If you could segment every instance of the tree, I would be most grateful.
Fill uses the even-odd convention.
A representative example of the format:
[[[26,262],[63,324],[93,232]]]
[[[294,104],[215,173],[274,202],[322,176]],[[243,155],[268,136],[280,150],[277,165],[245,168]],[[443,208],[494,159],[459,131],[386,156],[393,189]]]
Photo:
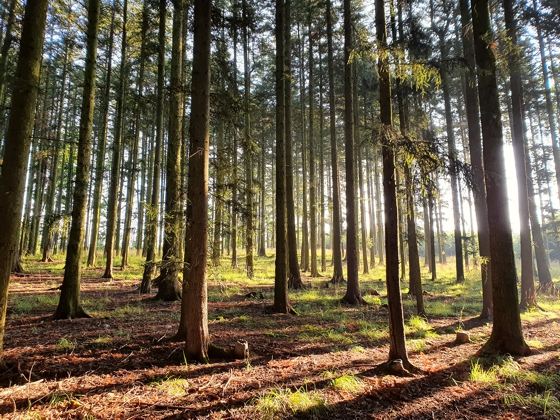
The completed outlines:
[[[353,45],[352,17],[350,5],[351,0],[344,0],[344,37],[345,41],[344,56],[344,101],[345,105],[344,120],[345,154],[346,184],[346,208],[347,230],[347,290],[343,300],[348,303],[353,304],[365,303],[360,293],[358,278],[359,273],[358,262],[358,253],[357,244],[355,196],[356,194],[355,182],[354,155],[354,126],[353,81],[351,56]]]
[[[191,113],[189,134],[190,138],[190,158],[188,170],[187,212],[185,246],[185,264],[183,270],[183,298],[181,306],[181,317],[179,334],[181,338],[185,333],[186,341],[185,353],[188,360],[207,361],[210,338],[208,331],[207,282],[206,267],[207,263],[208,221],[209,138],[210,110],[210,59],[211,37],[211,0],[194,0],[194,30]]]
[[[170,84],[171,88],[169,112],[169,127],[166,168],[166,187],[165,204],[163,258],[160,274],[154,281],[158,288],[158,292],[155,298],[156,300],[173,301],[181,299],[181,286],[178,278],[180,262],[180,234],[181,230],[180,219],[183,213],[181,196],[182,192],[181,179],[182,116],[182,48],[183,14],[184,0],[173,0],[174,7],[172,37],[172,50]]]
[[[479,248],[481,259],[481,276],[483,297],[480,317],[484,319],[491,318],[493,309],[492,304],[491,272],[489,260],[490,256],[490,249],[486,200],[486,190],[482,158],[482,143],[480,130],[479,107],[476,84],[475,59],[473,35],[468,0],[459,0],[461,17],[463,53],[467,67],[465,71],[465,101],[468,130],[470,159],[474,178],[474,189],[473,193],[476,213]]]
[[[390,76],[387,54],[387,34],[384,4],[383,0],[375,0],[377,44],[380,52],[378,56],[378,65],[380,101],[380,118],[382,126],[383,190],[385,209],[385,239],[386,261],[386,278],[389,312],[389,329],[390,339],[389,362],[398,359],[402,360],[402,365],[407,369],[412,369],[412,365],[408,359],[404,327],[404,318],[399,276],[397,210],[396,195],[394,150],[390,140],[392,128],[392,109]]]
[[[286,21],[284,0],[276,0],[275,18],[276,32],[276,236],[275,281],[273,311],[277,313],[290,313],[290,308],[288,294],[288,246],[287,230],[286,169],[286,106],[285,102],[286,94],[285,89],[289,88],[285,65],[285,56],[287,52],[285,48],[285,31]]]
[[[30,149],[36,101],[38,92],[41,59],[46,23],[46,16],[48,4],[47,0],[27,1],[25,9],[19,55],[12,92],[12,103],[6,136],[4,156],[0,178],[0,196],[4,198],[0,202],[0,218],[3,222],[3,232],[0,236],[0,301],[0,370],[7,369],[3,358],[3,346],[8,298],[8,288],[14,253],[17,252],[20,225],[28,157]]]
[[[334,270],[332,280],[333,283],[339,283],[344,281],[342,266],[341,243],[340,185],[339,172],[338,149],[336,135],[335,85],[334,82],[334,66],[333,37],[331,0],[326,0],[326,12],[328,52],[328,68],[329,90],[329,109],[330,129],[331,151],[332,189],[333,199],[331,245]]]
[[[126,80],[127,44],[127,24],[128,0],[124,0],[123,9],[122,35],[121,46],[121,59],[119,73],[119,81],[116,111],[117,114],[114,125],[114,135],[112,147],[113,151],[111,167],[111,175],[108,200],[107,223],[105,250],[107,257],[105,271],[102,278],[111,279],[114,277],[113,272],[113,266],[115,243],[119,244],[115,239],[115,232],[117,229],[117,222],[119,195],[119,184],[121,168],[124,108]]]
[[[153,176],[151,196],[150,206],[147,213],[147,224],[145,232],[146,254],[146,259],[141,286],[141,293],[149,293],[151,287],[152,277],[155,270],[157,225],[159,217],[159,207],[161,175],[161,152],[163,140],[164,85],[165,77],[165,44],[166,0],[160,0],[159,5],[158,51],[157,72],[156,136],[154,148]]]
[[[487,196],[488,219],[490,238],[490,252],[492,276],[492,292],[494,304],[494,318],[491,336],[483,347],[483,351],[508,353],[512,355],[530,355],[530,349],[524,341],[519,313],[516,280],[516,271],[508,209],[507,188],[505,181],[505,165],[503,153],[503,139],[500,107],[496,75],[496,58],[494,54],[492,31],[487,0],[472,0],[471,6],[476,62],[478,70],[478,88],[481,111],[481,120],[484,164]]]
[[[84,86],[80,124],[76,177],[73,202],[72,219],[68,243],[64,276],[59,303],[52,319],[69,319],[88,316],[81,306],[80,299],[81,269],[81,258],[83,249],[85,220],[90,166],[95,87],[99,19],[100,13],[100,0],[89,0],[88,7],[88,22],[86,38],[87,49],[85,63]]]

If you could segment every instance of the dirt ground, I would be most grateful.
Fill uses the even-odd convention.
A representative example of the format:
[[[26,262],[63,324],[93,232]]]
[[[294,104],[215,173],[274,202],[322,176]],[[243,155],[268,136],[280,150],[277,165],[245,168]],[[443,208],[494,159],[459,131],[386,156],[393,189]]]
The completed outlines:
[[[182,350],[184,343],[170,341],[178,326],[180,304],[154,302],[137,293],[137,283],[84,278],[82,298],[97,308],[96,317],[89,319],[51,321],[52,299],[60,293],[53,289],[62,279],[40,276],[15,277],[11,286],[4,357],[12,369],[0,377],[0,417],[8,419],[30,418],[53,419],[175,419],[192,418],[248,419],[265,418],[270,415],[258,409],[259,397],[281,390],[300,391],[321,396],[325,410],[280,410],[275,418],[384,419],[548,419],[558,415],[528,404],[505,404],[505,395],[512,392],[532,396],[536,391],[519,384],[499,386],[470,381],[471,360],[491,331],[491,324],[474,318],[463,319],[464,329],[470,331],[473,342],[462,345],[453,345],[458,318],[429,318],[429,323],[439,335],[427,339],[422,349],[410,350],[410,360],[421,372],[411,377],[383,376],[374,368],[387,360],[388,339],[364,339],[349,344],[336,338],[312,339],[305,334],[317,320],[304,316],[281,316],[267,314],[265,310],[272,302],[272,291],[265,291],[264,299],[248,299],[239,294],[209,304],[211,341],[225,347],[239,340],[248,340],[251,358],[247,361],[212,360],[210,364],[191,364],[185,362]],[[535,321],[523,321],[526,338],[541,343],[532,356],[516,359],[522,369],[541,372],[560,372],[560,326],[558,318],[542,317]],[[386,309],[374,305],[366,308],[344,307],[351,319],[373,318],[381,322],[388,317]],[[331,387],[331,377],[350,374],[362,379],[360,391],[346,392]],[[352,322],[341,323],[326,317],[321,326],[336,331],[352,332],[357,326]],[[32,300],[42,295],[51,303],[24,311],[17,308],[17,302],[24,298]],[[550,396],[560,399],[557,391]]]

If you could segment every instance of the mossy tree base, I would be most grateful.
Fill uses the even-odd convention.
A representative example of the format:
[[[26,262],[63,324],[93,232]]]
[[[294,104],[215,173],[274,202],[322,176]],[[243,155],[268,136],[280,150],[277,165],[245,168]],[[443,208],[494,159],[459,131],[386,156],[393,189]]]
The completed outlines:
[[[67,306],[65,305],[61,307],[60,304],[56,310],[51,319],[54,320],[72,319],[85,318],[92,318],[80,305],[73,307]]]
[[[161,275],[152,282],[158,287],[158,292],[154,299],[158,301],[163,301],[167,302],[176,301],[180,301],[182,297],[182,286],[177,277],[173,276],[165,276]]]

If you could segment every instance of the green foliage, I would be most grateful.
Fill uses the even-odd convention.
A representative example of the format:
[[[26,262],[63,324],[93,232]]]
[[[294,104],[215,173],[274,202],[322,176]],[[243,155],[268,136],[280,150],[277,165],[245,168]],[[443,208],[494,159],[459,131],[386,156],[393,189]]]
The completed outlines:
[[[560,419],[560,402],[557,397],[552,395],[551,391],[547,391],[542,394],[534,394],[526,397],[515,393],[509,393],[504,396],[504,403],[509,406],[514,405],[529,406],[533,406],[541,409],[544,415],[552,419]]]
[[[55,346],[57,350],[64,351],[72,351],[74,350],[76,346],[76,342],[73,341],[65,337],[63,337]]]

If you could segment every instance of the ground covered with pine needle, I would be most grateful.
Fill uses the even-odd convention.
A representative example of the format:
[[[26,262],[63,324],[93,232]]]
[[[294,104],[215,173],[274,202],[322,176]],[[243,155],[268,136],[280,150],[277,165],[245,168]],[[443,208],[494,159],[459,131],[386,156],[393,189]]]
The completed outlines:
[[[525,336],[534,354],[524,358],[476,356],[492,329],[491,322],[478,319],[480,295],[476,268],[471,269],[465,284],[455,284],[450,276],[434,283],[425,280],[427,318],[415,317],[415,299],[404,295],[407,341],[411,361],[420,371],[409,377],[385,376],[375,368],[388,359],[387,308],[381,269],[363,278],[361,288],[369,306],[351,307],[340,302],[345,286],[322,288],[328,278],[304,279],[308,288],[291,292],[291,302],[299,315],[271,315],[267,310],[273,300],[273,258],[261,258],[253,280],[248,280],[241,270],[211,269],[209,292],[209,326],[212,342],[225,348],[242,339],[249,343],[250,359],[237,361],[211,360],[209,364],[190,364],[184,359],[183,343],[171,341],[179,322],[180,302],[160,303],[138,293],[139,270],[116,271],[117,279],[108,282],[101,278],[101,269],[85,270],[81,294],[85,309],[93,318],[56,321],[49,320],[58,302],[63,262],[27,264],[28,274],[11,280],[4,356],[11,369],[0,377],[0,417],[8,419],[204,419],[283,419],[292,418],[367,419],[560,419],[560,297],[538,296],[540,309],[521,315]],[[470,342],[460,345],[454,343],[457,330],[470,332]]]

